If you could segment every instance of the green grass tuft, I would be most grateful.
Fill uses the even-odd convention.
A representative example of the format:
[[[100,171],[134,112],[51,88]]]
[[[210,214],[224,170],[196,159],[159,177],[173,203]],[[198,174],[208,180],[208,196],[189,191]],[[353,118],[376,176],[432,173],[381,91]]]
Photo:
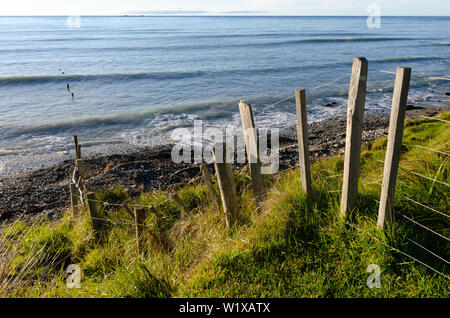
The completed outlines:
[[[19,297],[343,297],[449,297],[449,280],[391,248],[399,249],[449,276],[450,272],[447,264],[417,246],[413,240],[448,260],[448,242],[406,220],[402,215],[409,217],[446,237],[450,237],[448,218],[414,203],[410,199],[449,215],[449,158],[445,155],[419,147],[431,148],[446,153],[450,151],[450,130],[447,123],[429,119],[406,122],[403,146],[395,196],[395,221],[386,231],[379,230],[376,223],[387,137],[362,145],[358,207],[349,215],[348,224],[338,219],[344,162],[342,158],[322,159],[312,164],[313,194],[307,198],[302,191],[299,170],[294,170],[279,174],[276,178],[267,177],[268,199],[261,212],[256,211],[249,174],[235,172],[235,177],[241,216],[232,230],[225,227],[223,213],[210,201],[206,187],[203,183],[183,187],[178,194],[188,209],[185,214],[164,192],[143,193],[138,200],[131,200],[122,188],[96,192],[97,199],[112,204],[99,208],[100,215],[108,220],[104,225],[104,240],[96,241],[91,229],[87,210],[78,215],[66,214],[60,221],[36,220],[32,222],[21,220],[0,227],[0,296]],[[136,205],[155,206],[146,210],[143,250],[138,251],[133,218],[120,206],[125,201],[131,209]],[[70,290],[66,285],[65,268],[70,264],[78,264],[82,271],[82,288]],[[366,270],[371,263],[381,267],[381,288],[367,288],[366,283],[369,274]],[[442,113],[439,118],[450,121],[450,113]]]

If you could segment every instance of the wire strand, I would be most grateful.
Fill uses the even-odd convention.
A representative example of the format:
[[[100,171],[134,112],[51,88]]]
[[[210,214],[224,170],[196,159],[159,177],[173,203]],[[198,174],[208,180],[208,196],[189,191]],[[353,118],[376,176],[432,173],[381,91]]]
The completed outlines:
[[[419,247],[436,257],[448,264],[450,265],[450,262],[438,255],[426,248],[420,244],[406,237],[405,237],[406,239],[414,244]]]
[[[436,273],[448,279],[450,279],[450,277],[435,269],[429,265],[406,253],[402,251],[383,242],[365,231],[350,223],[346,221],[344,221],[344,223],[364,233],[369,236],[373,239],[393,250],[417,262],[421,264],[430,269]]]
[[[404,198],[407,200],[408,200],[414,203],[430,210],[434,212],[442,215],[446,217],[450,218],[450,216],[444,213],[427,206],[421,203],[410,198],[405,196]]]
[[[423,115],[419,117],[429,119],[445,122],[446,123],[450,123],[450,121],[449,121],[442,119],[434,117],[424,116]]]
[[[442,235],[420,223],[404,215],[399,213],[399,215],[403,217],[413,223],[421,227],[438,236],[444,239],[449,242],[450,242],[450,239]]]
[[[424,149],[432,151],[438,153],[448,156],[450,155],[450,154],[445,152],[430,148],[425,147],[418,145],[413,145],[413,146]]]

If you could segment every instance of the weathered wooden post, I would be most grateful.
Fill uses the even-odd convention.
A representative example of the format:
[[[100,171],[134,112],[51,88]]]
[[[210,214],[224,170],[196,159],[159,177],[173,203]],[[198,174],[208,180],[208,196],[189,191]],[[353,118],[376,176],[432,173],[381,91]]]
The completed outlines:
[[[75,159],[81,159],[81,157],[79,153],[78,140],[78,139],[77,135],[72,136],[74,137],[75,153]]]
[[[226,143],[221,144],[217,144],[213,147],[212,151],[214,162],[216,172],[224,211],[225,217],[226,226],[229,227],[235,222],[238,216],[239,212],[239,208],[237,198],[236,190],[231,163],[227,162]]]
[[[100,231],[101,227],[101,221],[98,214],[97,205],[95,194],[96,193],[90,192],[87,195],[88,207],[91,219],[92,226],[94,231],[95,235],[98,235]]]
[[[181,199],[178,195],[179,194],[175,193],[171,195],[171,196],[174,201],[182,211],[184,213],[188,212],[187,211],[187,208]]]
[[[129,205],[124,204],[122,205],[125,211],[125,213],[126,211],[128,215],[133,219],[135,218],[135,215],[128,206]]]
[[[266,199],[266,192],[264,182],[264,177],[261,173],[261,164],[259,154],[259,150],[257,136],[251,106],[244,101],[242,99],[239,103],[239,107],[247,153],[254,194],[258,205]]]
[[[75,159],[81,159],[81,146],[78,142],[78,136],[76,135],[72,136],[74,137],[75,153]]]
[[[363,124],[365,102],[366,88],[368,69],[368,62],[364,57],[360,57],[353,60],[352,74],[350,84],[348,100],[347,130],[346,135],[346,141],[343,184],[340,212],[340,217],[345,218],[348,212],[352,210],[355,206],[357,198],[360,161],[362,132]]]
[[[135,215],[135,223],[136,235],[137,239],[138,253],[142,253],[144,244],[143,237],[145,217],[145,209],[142,207],[135,207],[134,213]]]
[[[384,166],[384,171],[379,208],[378,221],[378,227],[383,228],[388,223],[392,222],[393,217],[394,195],[400,157],[404,125],[404,121],[411,75],[411,68],[399,67],[397,70],[392,102],[388,141]]]
[[[77,159],[81,159],[82,158],[81,155],[81,144],[78,144],[77,147]]]
[[[299,163],[301,174],[302,187],[306,194],[311,194],[311,177],[309,157],[309,145],[308,134],[307,117],[306,100],[305,89],[297,89],[295,92],[296,104],[297,120],[298,122],[297,127],[298,145],[299,159]]]
[[[75,183],[71,182],[70,185],[70,193],[71,203],[72,213],[77,213],[80,211],[79,206],[80,202],[82,201],[77,198],[80,196],[80,195],[77,188]]]
[[[212,178],[207,165],[203,162],[200,166],[200,169],[202,173],[202,175],[207,187],[208,193],[213,205],[217,208],[219,207],[217,194],[214,188]]]
[[[73,180],[70,181],[69,188],[71,201],[72,213],[78,212],[80,211],[79,207],[79,203],[84,205],[83,196],[78,189],[77,186],[83,191],[84,187],[82,175],[82,169],[83,169],[81,157],[81,145],[78,144],[78,139],[77,135],[74,135],[75,155],[75,171],[73,176]]]
[[[74,177],[75,175],[75,180],[73,180],[83,192],[84,190],[84,171],[83,160],[81,159],[77,159],[75,162],[76,171],[75,172]]]

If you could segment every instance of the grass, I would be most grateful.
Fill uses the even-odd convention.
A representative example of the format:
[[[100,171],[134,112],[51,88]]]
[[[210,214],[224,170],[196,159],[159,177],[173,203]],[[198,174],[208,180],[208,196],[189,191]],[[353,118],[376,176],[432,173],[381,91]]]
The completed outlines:
[[[92,232],[87,210],[75,215],[68,212],[57,222],[44,217],[3,224],[0,230],[0,296],[7,297],[449,297],[449,280],[389,247],[394,247],[450,276],[448,264],[417,246],[416,242],[445,258],[449,258],[449,242],[411,222],[404,216],[419,222],[445,237],[449,237],[449,222],[447,217],[416,204],[411,199],[448,215],[450,203],[448,186],[450,182],[448,156],[419,147],[431,148],[448,153],[450,140],[448,123],[427,119],[407,122],[395,197],[395,222],[383,232],[376,225],[381,180],[387,139],[383,138],[363,146],[357,208],[350,214],[347,225],[338,218],[343,168],[343,158],[324,159],[312,164],[314,194],[307,198],[301,190],[299,170],[280,173],[269,181],[268,199],[261,212],[256,212],[248,175],[235,173],[241,215],[239,221],[230,230],[225,227],[223,216],[209,200],[207,189],[202,183],[183,188],[179,194],[189,212],[184,214],[163,192],[144,193],[138,200],[131,200],[120,187],[96,193],[97,199],[111,204],[98,209],[105,220],[100,240]],[[144,249],[139,252],[132,218],[118,204],[126,201],[130,205],[155,205],[155,210],[147,211]],[[65,270],[70,263],[79,265],[82,272],[81,288],[68,289]],[[366,283],[369,274],[366,270],[371,263],[381,267],[381,288],[367,288]],[[450,112],[439,115],[444,120],[450,120]]]

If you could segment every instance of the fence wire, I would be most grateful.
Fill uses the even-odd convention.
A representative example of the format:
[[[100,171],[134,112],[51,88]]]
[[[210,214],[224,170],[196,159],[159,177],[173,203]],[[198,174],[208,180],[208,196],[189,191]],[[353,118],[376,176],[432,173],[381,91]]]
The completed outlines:
[[[307,89],[307,91],[313,91],[321,88],[326,87],[340,81],[341,80],[352,75],[349,73],[335,79],[331,81],[314,87]],[[286,101],[291,99],[295,98],[295,95],[290,95],[274,103],[267,106],[262,109],[264,111],[269,108],[273,107]]]
[[[384,245],[392,250],[393,250],[417,262],[430,269],[436,273],[448,279],[450,279],[450,277],[441,272],[437,270],[431,266],[406,253],[396,248],[389,245],[363,230],[358,227],[357,226],[346,221],[344,223],[364,233],[373,239]]]
[[[450,239],[433,230],[422,224],[404,215],[405,214],[398,213],[398,215],[399,215],[413,223],[418,226],[425,229],[430,232],[436,235],[449,242],[450,242]]]

